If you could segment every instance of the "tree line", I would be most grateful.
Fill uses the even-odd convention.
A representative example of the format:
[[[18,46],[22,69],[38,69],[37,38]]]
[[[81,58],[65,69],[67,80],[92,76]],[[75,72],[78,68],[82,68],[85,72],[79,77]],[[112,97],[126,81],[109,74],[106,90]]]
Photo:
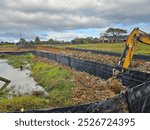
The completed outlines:
[[[88,37],[86,38],[79,38],[77,37],[70,41],[69,43],[69,41],[65,42],[67,41],[62,41],[51,39],[50,39],[47,41],[41,41],[39,37],[37,36],[34,41],[29,41],[29,42],[24,39],[25,38],[20,38],[20,41],[16,44],[33,44],[37,45],[44,44],[55,44],[53,45],[62,44],[79,44],[94,43],[99,43],[99,38]]]
[[[98,43],[100,42],[99,38],[94,37],[90,37],[82,38],[77,37],[73,39],[69,42],[56,40],[52,39],[50,39],[46,41],[41,41],[39,37],[37,36],[34,41],[27,41],[23,38],[20,38],[20,41],[16,44],[33,44],[37,45],[44,44],[52,44],[56,45],[59,44],[81,44],[94,43]],[[110,36],[114,37],[115,41],[117,41],[117,37],[120,36],[121,36],[127,33],[127,31],[123,29],[117,28],[108,28],[105,32],[104,34],[103,32],[103,36]],[[9,44],[9,42],[1,42],[0,44],[7,44],[5,43]]]

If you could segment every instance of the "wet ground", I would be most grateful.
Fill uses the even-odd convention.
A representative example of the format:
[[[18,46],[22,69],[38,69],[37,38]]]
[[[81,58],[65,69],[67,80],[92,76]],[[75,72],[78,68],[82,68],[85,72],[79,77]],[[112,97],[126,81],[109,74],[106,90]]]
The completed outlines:
[[[37,82],[36,83],[32,77],[30,77],[30,75],[31,71],[28,69],[22,69],[24,70],[14,68],[6,62],[8,61],[6,60],[0,59],[0,76],[5,78],[11,81],[11,82],[7,87],[8,90],[9,88],[9,94],[10,96],[17,95],[28,95],[26,94],[30,95],[34,92],[40,91],[41,93],[41,91],[45,93],[46,96],[46,93],[44,89],[43,90],[42,86],[38,85]],[[0,89],[3,86],[4,82],[0,81]]]

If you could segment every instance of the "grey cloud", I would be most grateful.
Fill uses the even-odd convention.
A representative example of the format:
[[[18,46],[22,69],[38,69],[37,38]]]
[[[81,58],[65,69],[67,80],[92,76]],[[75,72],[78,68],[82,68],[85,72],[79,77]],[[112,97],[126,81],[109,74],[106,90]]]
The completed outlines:
[[[93,0],[1,0],[0,3],[0,37],[8,36],[9,37],[14,37],[13,33],[22,32],[26,32],[27,36],[34,34],[34,32],[49,31],[57,31],[57,32],[61,31],[78,29],[95,28],[104,28],[112,26],[120,23],[125,24],[131,24],[145,23],[149,24],[150,22],[149,11],[150,13],[150,7],[149,9],[150,1],[148,0]]]

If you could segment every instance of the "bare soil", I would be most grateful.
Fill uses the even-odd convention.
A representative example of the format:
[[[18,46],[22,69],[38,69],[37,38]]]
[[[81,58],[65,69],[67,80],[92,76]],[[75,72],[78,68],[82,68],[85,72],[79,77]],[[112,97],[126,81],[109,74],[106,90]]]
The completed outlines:
[[[125,90],[125,87],[117,80],[113,79],[104,80],[99,77],[94,76],[89,74],[85,72],[81,72],[71,69],[68,67],[62,65],[60,66],[64,69],[66,69],[72,73],[74,78],[71,80],[77,85],[73,88],[72,99],[75,104],[80,104],[92,102],[96,101],[105,100],[115,96],[116,94],[120,93],[120,92]],[[37,57],[33,60],[44,62],[46,62],[48,64],[54,64],[59,65],[56,62],[47,60],[46,58]]]

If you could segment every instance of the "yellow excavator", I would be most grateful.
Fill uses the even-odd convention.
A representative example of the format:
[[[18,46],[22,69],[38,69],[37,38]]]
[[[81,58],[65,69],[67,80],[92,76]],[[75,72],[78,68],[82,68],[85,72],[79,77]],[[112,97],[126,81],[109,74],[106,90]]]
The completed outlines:
[[[113,69],[113,75],[115,76],[119,75],[125,71],[126,69],[127,71],[131,62],[137,46],[138,42],[143,43],[150,45],[150,35],[140,30],[138,29],[140,28],[134,28],[133,30],[128,37],[125,44],[125,48],[121,56],[119,61],[118,62],[117,66]]]

